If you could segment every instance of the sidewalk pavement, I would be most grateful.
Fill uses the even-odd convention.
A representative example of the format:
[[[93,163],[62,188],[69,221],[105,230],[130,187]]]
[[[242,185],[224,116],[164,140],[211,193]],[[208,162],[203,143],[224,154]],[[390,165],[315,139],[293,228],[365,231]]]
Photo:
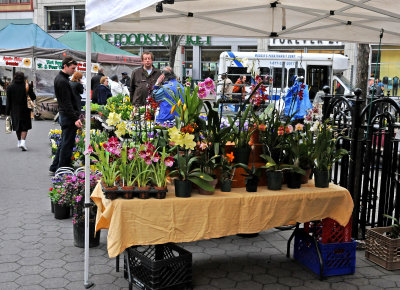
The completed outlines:
[[[0,201],[0,289],[84,289],[83,284],[84,255],[82,249],[73,246],[72,220],[56,220],[51,212],[47,191],[51,184],[48,174],[50,148],[48,134],[50,128],[59,128],[55,123],[48,121],[33,121],[33,128],[28,135],[27,143],[28,151],[24,152],[18,149],[15,134],[10,135],[4,134],[5,120],[0,120]],[[328,278],[320,282],[319,277],[292,259],[286,258],[286,241],[292,232],[273,229],[262,233],[256,238],[241,238],[237,236],[179,244],[193,253],[193,289],[247,289],[251,290],[262,289],[375,289],[400,289],[400,271],[388,271],[366,260],[363,251],[357,251],[356,274]],[[90,270],[89,279],[96,284],[92,289],[127,289],[128,283],[123,277],[121,258],[121,272],[115,272],[115,259],[109,259],[106,250],[106,241],[107,231],[102,230],[99,247],[90,249]]]

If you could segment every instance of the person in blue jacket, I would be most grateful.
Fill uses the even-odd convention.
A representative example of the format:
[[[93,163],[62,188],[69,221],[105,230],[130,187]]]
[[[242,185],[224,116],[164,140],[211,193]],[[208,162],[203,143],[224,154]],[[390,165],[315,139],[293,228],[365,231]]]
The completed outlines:
[[[157,102],[160,102],[159,106],[160,108],[159,113],[156,119],[157,123],[163,123],[175,120],[174,119],[174,116],[178,116],[176,112],[171,113],[172,107],[170,103],[165,100],[167,98],[174,102],[173,98],[169,95],[173,94],[177,95],[179,88],[184,91],[183,87],[176,79],[176,75],[171,67],[165,67],[162,71],[162,73],[159,78],[158,78],[154,87],[154,97]],[[183,99],[180,93],[180,97],[183,104]]]
[[[101,105],[106,105],[107,103],[107,99],[113,96],[112,95],[110,88],[109,89],[108,77],[104,76],[100,78],[100,84],[97,88],[98,92],[98,104]]]

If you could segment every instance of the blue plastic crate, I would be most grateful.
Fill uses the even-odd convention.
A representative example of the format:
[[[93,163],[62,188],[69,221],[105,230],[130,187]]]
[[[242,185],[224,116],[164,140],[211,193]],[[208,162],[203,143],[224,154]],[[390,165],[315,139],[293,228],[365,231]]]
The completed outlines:
[[[355,272],[356,256],[356,243],[354,240],[351,242],[335,243],[323,244],[318,242],[323,262],[324,267],[322,276],[330,276],[352,274]],[[320,275],[320,264],[315,244],[312,237],[310,236],[302,230],[298,230],[295,235],[294,252],[294,259],[298,261],[307,267],[315,273]]]

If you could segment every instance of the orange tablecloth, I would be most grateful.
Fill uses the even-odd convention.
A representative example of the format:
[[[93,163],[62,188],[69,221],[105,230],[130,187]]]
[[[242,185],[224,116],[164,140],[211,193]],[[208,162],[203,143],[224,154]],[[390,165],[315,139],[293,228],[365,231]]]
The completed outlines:
[[[278,226],[321,219],[329,217],[335,220],[344,226],[349,221],[353,208],[353,201],[348,191],[340,186],[330,184],[329,188],[315,188],[310,180],[310,184],[302,185],[301,189],[289,189],[285,186],[279,191],[271,191],[259,187],[257,193],[247,193],[243,188],[237,188],[228,193],[221,192],[217,190],[214,195],[209,196],[193,193],[191,198],[175,198],[173,187],[169,188],[167,198],[162,200],[152,199],[143,200],[139,199],[126,200],[122,199],[111,200],[105,199],[100,184],[97,185],[91,196],[98,207],[96,226],[96,231],[102,229],[109,229],[107,243],[109,256],[114,257],[121,253],[127,248],[134,245],[140,245],[161,244],[169,242],[179,243],[214,238],[242,233],[254,233],[262,231]]]

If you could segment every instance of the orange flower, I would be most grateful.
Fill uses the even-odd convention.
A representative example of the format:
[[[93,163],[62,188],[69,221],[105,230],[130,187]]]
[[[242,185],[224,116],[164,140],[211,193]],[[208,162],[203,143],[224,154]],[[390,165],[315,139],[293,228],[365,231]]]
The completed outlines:
[[[233,162],[234,158],[234,155],[232,151],[230,154],[226,154],[226,158],[229,162]]]
[[[262,124],[261,123],[258,127],[260,131],[265,131],[266,129],[266,125]]]
[[[281,125],[278,129],[278,134],[279,136],[284,135],[284,127],[282,126]]]

